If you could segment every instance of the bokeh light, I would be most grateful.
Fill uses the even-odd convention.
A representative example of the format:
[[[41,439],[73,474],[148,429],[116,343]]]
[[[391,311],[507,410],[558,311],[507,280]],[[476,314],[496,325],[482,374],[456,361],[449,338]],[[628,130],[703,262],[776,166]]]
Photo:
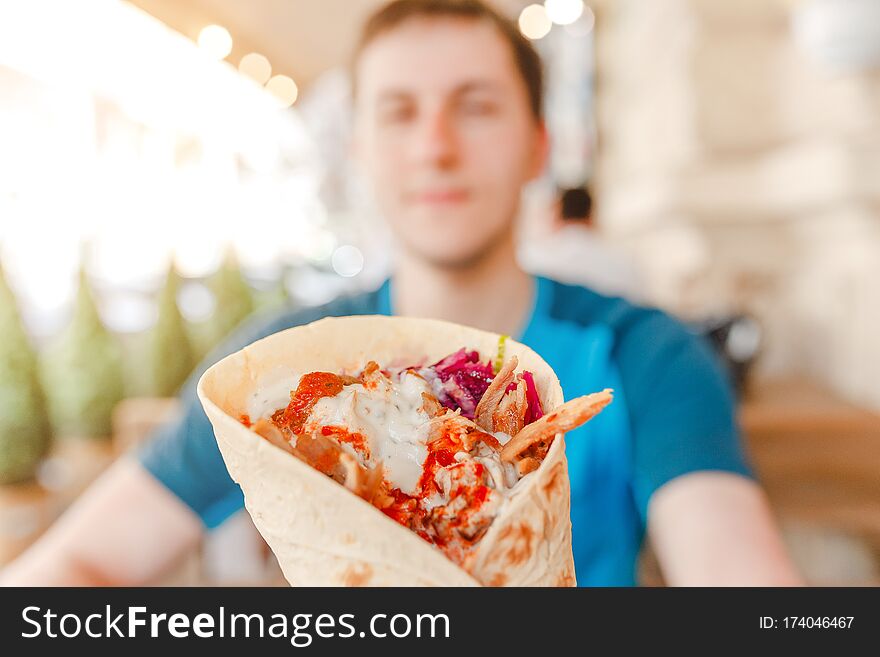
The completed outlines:
[[[584,10],[584,5],[582,0],[545,0],[544,5],[545,10],[548,17],[553,23],[560,25],[569,25],[577,21],[580,17]]]
[[[197,42],[200,47],[211,57],[218,60],[222,60],[229,55],[232,49],[232,38],[228,30],[218,25],[208,25],[201,30],[198,36]]]
[[[282,107],[290,107],[296,101],[298,94],[298,88],[296,84],[290,77],[282,75],[273,76],[266,84],[265,88],[273,94],[278,100]]]
[[[364,262],[364,257],[360,249],[352,245],[344,245],[339,247],[332,253],[331,264],[335,272],[341,276],[346,277],[353,277],[359,274],[363,270]]]
[[[521,33],[526,37],[532,40],[541,39],[549,33],[552,27],[552,23],[543,5],[533,4],[524,8],[520,14],[518,22]]]
[[[590,7],[585,7],[583,12],[579,19],[565,27],[566,32],[571,35],[577,37],[584,37],[590,34],[595,25],[595,15],[593,11]]]
[[[271,64],[266,57],[258,53],[249,53],[242,58],[239,64],[238,68],[241,73],[252,79],[262,86],[270,79],[272,69]]]

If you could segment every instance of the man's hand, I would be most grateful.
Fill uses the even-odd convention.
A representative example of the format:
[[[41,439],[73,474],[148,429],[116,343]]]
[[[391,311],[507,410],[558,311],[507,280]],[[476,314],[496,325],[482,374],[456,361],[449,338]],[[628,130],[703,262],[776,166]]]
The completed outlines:
[[[655,492],[648,508],[648,532],[666,582],[674,586],[797,586],[803,583],[790,560],[762,489],[753,481],[735,474],[706,471],[687,474],[672,480]]]
[[[187,551],[197,545],[202,533],[202,525],[198,518],[156,479],[132,459],[122,458],[107,470],[31,548],[0,572],[0,585],[17,586],[59,586],[138,585],[149,584],[175,564]]]

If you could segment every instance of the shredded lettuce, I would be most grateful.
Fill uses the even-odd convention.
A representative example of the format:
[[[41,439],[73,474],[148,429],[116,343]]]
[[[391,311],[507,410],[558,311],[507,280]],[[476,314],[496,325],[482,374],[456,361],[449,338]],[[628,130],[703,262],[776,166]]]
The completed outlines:
[[[505,335],[501,335],[499,338],[498,343],[496,356],[494,362],[494,373],[496,374],[500,371],[504,364],[505,344],[509,336]]]

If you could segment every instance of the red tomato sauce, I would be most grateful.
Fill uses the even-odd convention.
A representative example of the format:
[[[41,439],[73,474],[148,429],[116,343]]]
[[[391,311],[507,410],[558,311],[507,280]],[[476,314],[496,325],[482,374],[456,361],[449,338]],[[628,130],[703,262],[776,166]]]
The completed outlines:
[[[371,453],[366,439],[362,434],[355,432],[350,432],[342,426],[321,426],[321,434],[325,436],[331,436],[341,443],[349,443],[356,451],[360,455],[366,460],[371,459]]]
[[[391,518],[415,532],[430,543],[444,547],[460,538],[455,530],[466,525],[475,511],[479,509],[488,497],[490,488],[482,483],[485,468],[479,463],[473,465],[473,471],[480,483],[468,486],[456,486],[450,493],[449,504],[464,495],[465,509],[454,516],[446,525],[448,531],[441,535],[430,525],[429,514],[422,504],[424,499],[440,492],[435,480],[436,475],[439,469],[456,465],[455,453],[462,450],[458,434],[448,434],[428,444],[429,453],[423,465],[423,473],[419,481],[417,494],[412,496],[405,493],[396,488],[389,490],[394,502],[381,510]],[[433,512],[442,515],[445,507],[434,507]]]
[[[280,428],[286,428],[295,434],[301,433],[303,426],[315,404],[323,397],[333,397],[343,390],[343,381],[341,377],[333,373],[321,372],[313,372],[303,376],[297,388],[291,395],[291,401],[284,410],[276,412],[272,417],[273,422]]]

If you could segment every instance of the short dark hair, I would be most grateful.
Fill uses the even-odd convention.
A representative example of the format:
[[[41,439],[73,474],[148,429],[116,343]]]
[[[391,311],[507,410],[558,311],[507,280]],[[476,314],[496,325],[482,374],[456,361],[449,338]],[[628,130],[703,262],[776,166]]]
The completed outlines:
[[[354,52],[352,62],[356,63],[362,53],[370,43],[383,34],[414,18],[456,18],[487,21],[496,28],[511,49],[517,69],[526,87],[532,113],[538,121],[543,117],[543,72],[540,56],[527,38],[522,35],[514,23],[498,11],[481,0],[394,0],[375,12],[366,22]]]
[[[562,219],[568,221],[589,221],[592,208],[592,198],[587,186],[579,187],[567,188],[560,190],[560,214]]]

